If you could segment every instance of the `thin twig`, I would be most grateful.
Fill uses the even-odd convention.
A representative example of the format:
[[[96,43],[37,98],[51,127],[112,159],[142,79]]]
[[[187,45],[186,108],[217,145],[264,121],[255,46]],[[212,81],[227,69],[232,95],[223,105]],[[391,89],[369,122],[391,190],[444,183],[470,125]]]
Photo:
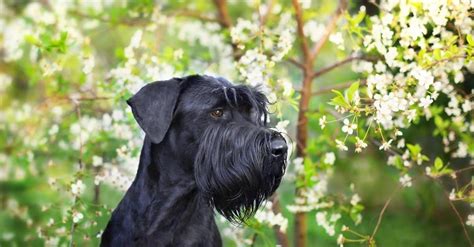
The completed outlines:
[[[385,203],[380,213],[379,214],[377,222],[372,234],[369,239],[373,239],[375,236],[379,228],[382,221],[382,219],[386,211],[394,196],[399,192],[402,187],[403,186],[399,185],[397,187],[392,193]]]
[[[474,245],[470,237],[465,225],[464,221],[461,216],[459,212],[456,208],[452,201],[449,198],[449,193],[445,190],[440,181],[434,178],[430,177],[431,178],[443,188],[443,192],[445,195],[450,206],[456,215],[463,229],[465,236],[467,240],[471,246],[474,246]]]
[[[433,178],[438,178],[454,174],[463,173],[461,172],[467,171],[473,169],[474,169],[474,165],[468,165],[470,166],[461,169],[455,170],[453,172],[442,174],[438,176],[434,176]]]
[[[346,58],[333,64],[316,71],[311,75],[312,79],[313,79],[331,71],[345,64],[353,61],[354,60],[364,59],[363,58],[362,56],[358,56],[353,54]]]
[[[287,58],[286,61],[290,63],[303,70],[305,69],[304,65],[293,58]]]

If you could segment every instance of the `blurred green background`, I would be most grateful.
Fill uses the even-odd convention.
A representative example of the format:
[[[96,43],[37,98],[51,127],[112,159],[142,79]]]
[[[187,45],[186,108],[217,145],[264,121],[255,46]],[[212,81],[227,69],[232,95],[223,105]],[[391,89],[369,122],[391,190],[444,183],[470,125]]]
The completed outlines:
[[[218,74],[239,82],[239,77],[233,63],[229,32],[210,20],[218,15],[213,1],[108,1],[104,0],[56,1],[0,0],[0,246],[98,246],[100,233],[133,177],[143,136],[124,101],[145,82],[196,73]],[[348,192],[352,183],[364,204],[361,225],[355,226],[352,219],[345,214],[337,224],[338,229],[344,225],[367,235],[371,234],[384,203],[393,195],[393,199],[386,211],[375,239],[379,246],[468,246],[459,220],[448,204],[445,191],[454,186],[450,179],[442,180],[443,185],[422,176],[416,178],[412,187],[397,191],[399,174],[394,168],[386,165],[387,156],[378,150],[377,146],[370,145],[362,156],[338,151],[328,186],[328,196],[337,199],[340,195]],[[405,133],[406,139],[417,140],[431,159],[443,152],[440,137],[431,136],[435,126],[431,123],[422,121]],[[337,235],[331,236],[316,222],[315,212],[309,212],[308,216],[308,246],[335,246]],[[349,63],[314,80],[315,89],[322,88],[357,79],[359,75],[353,72]],[[295,182],[288,178],[279,189],[282,211],[289,223],[287,232],[292,244],[294,217],[285,207],[294,201]],[[290,137],[295,138],[297,112],[294,108],[299,93],[294,93],[281,103],[281,115],[272,119],[275,125],[281,118],[290,120],[288,131]],[[234,22],[239,18],[249,18],[255,14],[255,9],[267,2],[229,0],[229,13]],[[338,126],[320,130],[317,117],[310,119],[310,136],[318,149],[331,150],[324,145]],[[336,7],[337,1],[313,1],[307,15],[323,23]],[[288,79],[296,90],[300,87],[301,74],[289,62],[282,62],[276,66],[274,74]],[[315,64],[319,68],[345,57],[349,51],[340,51],[333,45],[327,44]],[[259,230],[255,246],[275,246],[275,239],[272,229],[266,225]],[[282,11],[269,18],[269,25],[275,25],[285,13],[292,14],[290,1],[270,1],[280,6]],[[332,96],[329,92],[312,98],[311,109],[325,108]],[[375,7],[363,1],[351,1],[349,10],[353,12],[366,4],[369,14],[377,14]],[[454,202],[463,216],[468,214],[470,205]],[[73,190],[79,180],[85,184],[84,192],[76,196]],[[473,161],[465,159],[454,162],[451,166],[460,167]],[[459,181],[469,182],[472,174],[460,174]],[[469,74],[466,78],[467,87],[473,88],[473,77]],[[298,49],[293,47],[288,56],[299,56]],[[225,236],[225,246],[238,246]],[[243,234],[249,239],[255,231],[250,229]],[[468,233],[473,237],[473,231],[471,226]],[[139,40],[135,47],[133,37]],[[289,174],[294,169],[290,163]],[[221,223],[223,229],[229,225]]]

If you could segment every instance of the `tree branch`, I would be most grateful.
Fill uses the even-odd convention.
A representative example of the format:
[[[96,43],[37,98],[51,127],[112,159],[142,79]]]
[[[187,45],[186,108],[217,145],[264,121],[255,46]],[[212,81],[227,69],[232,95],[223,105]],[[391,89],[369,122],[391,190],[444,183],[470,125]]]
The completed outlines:
[[[304,63],[306,66],[310,60],[310,55],[311,57],[309,46],[304,33],[304,29],[303,12],[299,3],[298,0],[292,0],[292,4],[295,11],[295,17],[297,24],[297,32],[298,38],[300,42],[301,52],[302,50]],[[305,66],[305,70],[308,69]],[[306,70],[305,73],[307,72]]]
[[[214,4],[218,12],[218,22],[221,26],[222,29],[226,29],[230,31],[232,27],[232,20],[229,14],[228,9],[227,0],[213,0]],[[233,56],[235,61],[239,61],[239,60],[242,55],[238,48],[238,44],[235,43],[231,41],[230,42],[232,49]]]
[[[304,27],[303,12],[298,0],[292,0],[292,4],[294,9],[297,26],[297,33],[300,44],[300,49],[304,59],[299,63],[303,73],[301,96],[299,102],[298,123],[296,132],[296,140],[297,144],[296,151],[296,156],[305,158],[306,154],[306,150],[308,134],[308,119],[306,113],[308,109],[311,97],[311,72],[313,64],[313,60],[310,59],[311,54],[307,39],[304,34]],[[303,212],[298,212],[295,216],[294,241],[296,247],[303,247],[306,245],[307,235],[307,223],[306,214]],[[301,196],[302,190],[298,186],[295,191],[296,197]]]
[[[348,57],[331,65],[330,65],[319,70],[314,72],[311,76],[312,80],[313,79],[322,75],[347,63],[351,62],[355,60],[364,59],[362,56],[352,55]]]
[[[219,19],[215,17],[204,15],[198,12],[192,11],[193,10],[183,9],[185,10],[181,10],[174,12],[172,12],[171,15],[178,16],[189,17],[197,19],[204,22],[215,22],[220,23]]]
[[[348,4],[347,0],[339,0],[339,4],[334,15],[332,16],[330,20],[326,26],[325,30],[320,40],[316,43],[315,43],[310,55],[310,56],[309,60],[314,61],[319,54],[320,51],[326,42],[330,35],[337,25],[338,22],[340,18],[343,14],[346,9]]]
[[[290,63],[303,70],[305,69],[304,65],[298,61],[292,58],[287,58],[286,61]]]
[[[225,0],[214,0],[214,4],[216,7],[218,11],[219,20],[218,18],[218,20],[222,27],[229,29],[232,27],[232,20],[228,12],[227,1]]]

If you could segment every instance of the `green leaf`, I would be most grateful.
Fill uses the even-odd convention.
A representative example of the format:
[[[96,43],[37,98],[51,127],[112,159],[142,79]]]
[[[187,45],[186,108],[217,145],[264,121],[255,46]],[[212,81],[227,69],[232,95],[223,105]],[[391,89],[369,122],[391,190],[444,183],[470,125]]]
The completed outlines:
[[[458,41],[458,37],[459,36],[455,35],[453,36],[446,41],[448,42],[446,42],[448,46],[450,46],[454,44]]]
[[[355,16],[353,20],[355,24],[358,24],[363,21],[363,20],[366,15],[366,13],[361,11],[361,12],[358,13],[357,16]]]
[[[421,150],[421,146],[417,144],[416,145],[408,144],[407,145],[407,146],[412,156],[415,157],[419,154],[420,154]]]
[[[344,97],[344,95],[340,92],[336,90],[330,90],[338,96]]]
[[[474,46],[474,39],[472,35],[468,34],[466,37],[466,39],[468,43],[470,46]]]
[[[352,84],[351,85],[347,90],[347,97],[350,103],[351,102],[352,102],[354,96],[359,87],[359,81],[357,81]]]
[[[39,46],[40,45],[40,41],[35,37],[32,35],[29,34],[25,36],[25,40],[29,43],[33,45]]]
[[[404,169],[404,167],[402,159],[400,156],[396,156],[395,160],[394,161],[394,166],[399,169],[402,170]]]
[[[440,171],[443,167],[444,164],[443,163],[442,159],[438,157],[436,157],[434,164],[434,166],[436,170],[436,171]]]
[[[441,60],[442,58],[441,54],[441,50],[439,49],[435,49],[433,52],[434,58],[437,60]]]
[[[344,108],[350,108],[350,104],[347,102],[346,102],[345,98],[342,93],[336,90],[333,90],[331,91],[338,95],[337,96],[331,100],[330,104],[340,106]]]

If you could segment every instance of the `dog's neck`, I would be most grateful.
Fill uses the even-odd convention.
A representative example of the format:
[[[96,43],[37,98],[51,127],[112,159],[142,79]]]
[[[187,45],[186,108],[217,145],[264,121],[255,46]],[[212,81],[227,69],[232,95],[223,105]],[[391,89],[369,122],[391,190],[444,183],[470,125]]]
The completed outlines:
[[[208,232],[218,232],[214,220],[214,216],[213,209],[201,197],[198,192],[194,179],[193,172],[189,164],[181,164],[182,161],[180,155],[173,155],[172,146],[166,143],[154,144],[146,137],[140,158],[140,162],[136,179],[127,193],[128,203],[125,204],[131,207],[132,212],[137,210],[137,219],[138,224],[142,224],[143,229],[147,237],[151,238],[158,235],[162,241],[168,234],[170,239],[175,239],[179,233],[188,234],[201,231]],[[193,226],[191,230],[189,226]]]

